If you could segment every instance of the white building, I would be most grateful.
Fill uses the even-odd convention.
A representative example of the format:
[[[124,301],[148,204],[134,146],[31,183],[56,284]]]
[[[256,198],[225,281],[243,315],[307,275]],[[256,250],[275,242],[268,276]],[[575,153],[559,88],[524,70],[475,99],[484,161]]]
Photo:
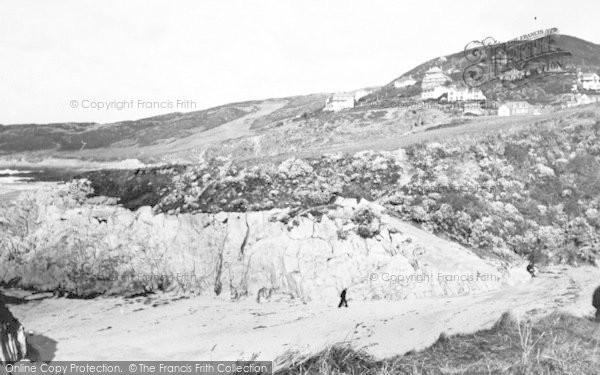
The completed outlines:
[[[458,88],[454,86],[438,86],[434,88],[429,90],[423,90],[420,97],[424,100],[433,99],[438,99],[444,95],[446,95],[448,102],[455,102],[478,101],[486,100],[486,97],[480,89],[472,88]]]
[[[588,95],[584,94],[572,94],[565,96],[566,102],[565,100],[566,107],[573,107],[577,106],[590,104],[596,101],[595,100],[595,99],[590,98]]]
[[[344,94],[335,94],[329,97],[326,101],[324,111],[332,111],[337,112],[346,109],[353,108],[355,104],[355,98],[354,94],[342,93]]]
[[[447,94],[448,94],[447,98],[449,102],[468,101],[479,101],[486,100],[485,96],[481,90],[476,88],[463,88],[449,87]]]
[[[515,102],[507,102],[501,105],[498,109],[498,116],[505,116],[526,115],[535,114],[534,107],[527,102],[523,101],[517,101]]]
[[[588,95],[591,104],[592,103],[600,103],[600,95],[596,95],[590,94],[592,95]]]
[[[417,81],[415,80],[411,77],[404,77],[394,81],[394,87],[397,88],[402,88],[414,85]]]
[[[431,90],[436,87],[441,86],[445,83],[452,80],[446,75],[445,75],[439,67],[432,67],[426,72],[422,82],[422,90],[425,91]]]
[[[581,71],[578,75],[578,80],[579,82],[582,86],[584,90],[600,90],[600,77],[595,73],[581,73]]]
[[[438,86],[428,90],[423,90],[421,94],[421,99],[425,100],[432,99],[438,99],[445,94],[447,94],[449,90],[449,87],[442,86]]]

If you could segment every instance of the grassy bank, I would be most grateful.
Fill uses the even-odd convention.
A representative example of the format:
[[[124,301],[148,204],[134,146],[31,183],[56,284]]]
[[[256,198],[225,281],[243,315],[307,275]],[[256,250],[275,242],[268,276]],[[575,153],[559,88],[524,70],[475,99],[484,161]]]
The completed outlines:
[[[522,375],[545,374],[598,374],[600,370],[600,324],[590,319],[555,313],[536,321],[518,321],[506,313],[493,328],[468,335],[441,336],[435,344],[425,350],[382,360],[376,360],[363,351],[357,351],[345,345],[334,346],[312,357],[300,358],[290,355],[279,359],[285,368],[279,371],[279,375],[312,374],[355,374],[378,375],[399,374],[422,375],[447,374],[516,374]]]

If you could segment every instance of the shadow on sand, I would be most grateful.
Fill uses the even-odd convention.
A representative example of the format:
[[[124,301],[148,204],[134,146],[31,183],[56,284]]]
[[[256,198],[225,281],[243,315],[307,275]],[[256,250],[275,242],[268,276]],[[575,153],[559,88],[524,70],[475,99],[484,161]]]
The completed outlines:
[[[48,362],[52,361],[56,353],[57,341],[45,336],[38,334],[27,334],[28,357],[30,361],[35,362]]]

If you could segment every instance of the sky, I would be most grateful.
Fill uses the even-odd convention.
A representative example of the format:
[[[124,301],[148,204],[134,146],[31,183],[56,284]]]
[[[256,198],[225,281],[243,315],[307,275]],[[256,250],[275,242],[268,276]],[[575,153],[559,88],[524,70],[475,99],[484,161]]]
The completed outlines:
[[[0,0],[0,124],[75,122],[111,122],[143,118],[165,113],[198,110],[233,102],[326,92],[337,92],[387,84],[408,70],[432,58],[461,51],[469,42],[491,36],[501,42],[541,29],[556,27],[563,33],[600,44],[600,29],[597,22],[600,6],[597,0],[560,2],[517,0],[490,1],[306,0],[167,0],[95,0]]]

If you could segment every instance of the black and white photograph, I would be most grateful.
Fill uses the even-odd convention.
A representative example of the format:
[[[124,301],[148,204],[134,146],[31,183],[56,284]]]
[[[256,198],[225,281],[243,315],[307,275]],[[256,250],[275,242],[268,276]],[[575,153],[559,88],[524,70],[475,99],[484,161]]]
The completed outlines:
[[[0,0],[0,374],[81,374],[478,375],[600,375],[600,1],[552,2],[536,0],[481,1],[235,0]]]

